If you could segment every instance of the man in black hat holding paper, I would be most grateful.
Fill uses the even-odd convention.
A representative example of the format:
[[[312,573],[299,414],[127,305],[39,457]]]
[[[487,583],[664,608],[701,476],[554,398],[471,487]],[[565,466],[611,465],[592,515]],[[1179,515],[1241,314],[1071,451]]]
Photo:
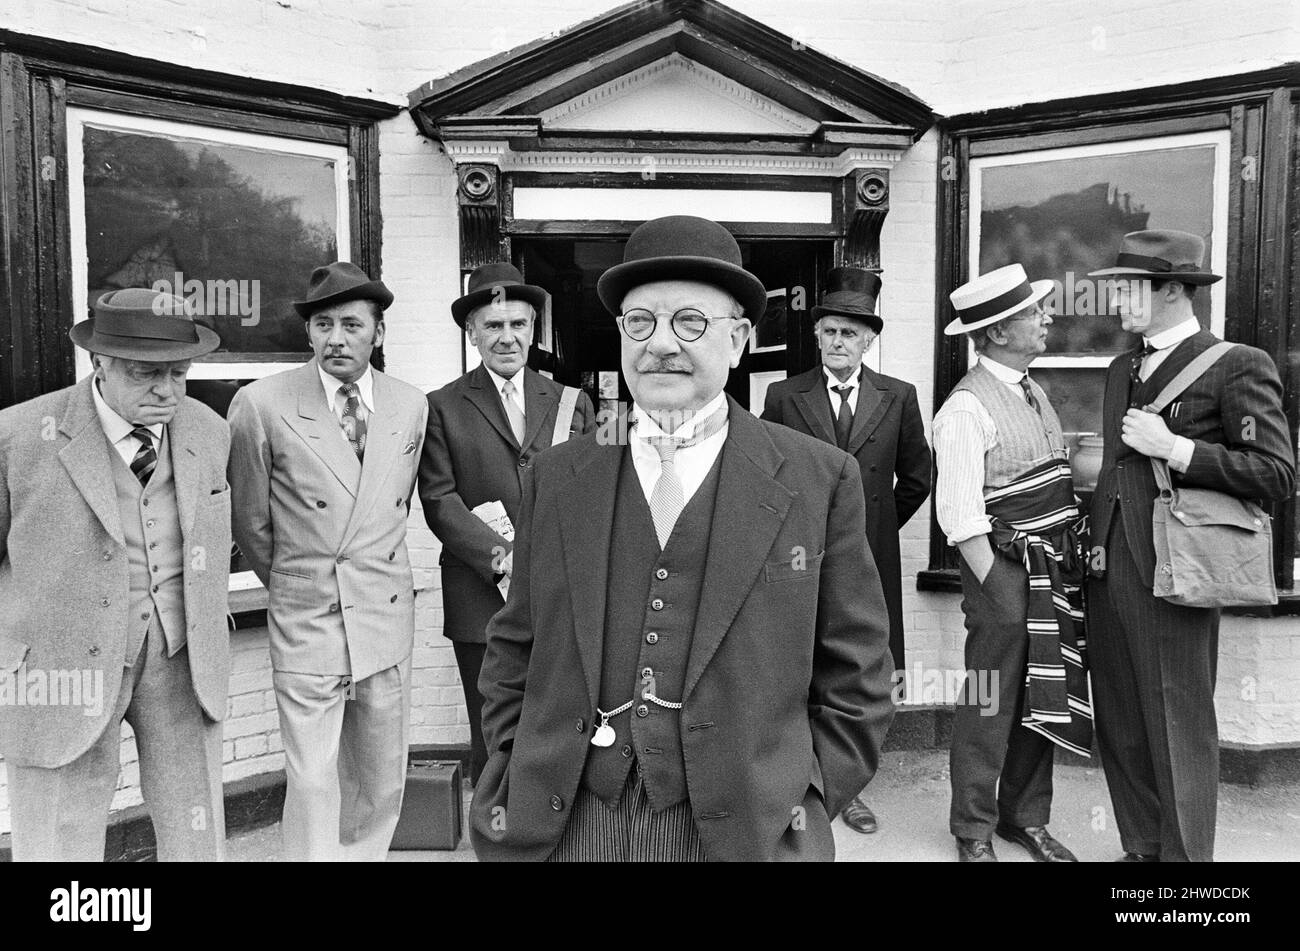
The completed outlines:
[[[229,674],[226,604],[230,541],[230,497],[225,476],[229,437],[224,420],[184,393],[190,361],[219,347],[217,334],[195,323],[181,297],[130,287],[100,296],[90,319],[73,325],[71,339],[92,355],[93,374],[69,387],[0,412],[0,670],[0,753],[6,761],[15,861],[103,861],[108,813],[119,773],[120,726],[124,719],[133,726],[145,801],[152,818],[160,860],[218,860],[225,854],[221,743]]]
[[[518,518],[522,483],[537,453],[556,443],[589,432],[596,423],[588,395],[542,376],[525,366],[538,318],[550,301],[544,288],[526,284],[518,270],[508,263],[483,264],[469,275],[467,293],[451,304],[452,317],[479,352],[481,364],[428,396],[428,420],[419,477],[419,494],[427,524],[442,543],[441,564],[445,636],[452,641],[459,668],[471,733],[470,779],[476,782],[487,759],[481,727],[482,697],[478,690],[487,622],[505,603],[499,585],[512,574],[513,527]]]
[[[286,860],[384,860],[397,822],[405,782],[414,620],[413,582],[406,544],[407,516],[425,430],[426,406],[423,392],[371,368],[370,357],[384,339],[384,313],[394,298],[385,285],[346,261],[314,269],[306,298],[293,304],[304,320],[315,358],[300,367],[257,380],[237,393],[228,412],[232,435],[229,478],[234,496],[234,537],[269,592],[268,622],[275,691],[286,761],[286,793],[282,829]]]
[[[622,333],[622,369],[634,400],[627,436],[603,428],[537,456],[521,502],[512,581],[506,605],[489,623],[481,683],[488,762],[475,792],[470,833],[480,859],[584,861],[831,860],[835,852],[829,819],[871,779],[892,713],[887,615],[879,578],[862,530],[865,514],[859,469],[848,455],[818,440],[757,419],[722,391],[766,302],[765,287],[744,268],[737,241],[717,223],[686,215],[648,221],[631,234],[622,263],[603,273],[596,289]]]
[[[1088,275],[1106,279],[1124,331],[1141,335],[1143,346],[1115,357],[1107,373],[1103,413],[1104,457],[1092,503],[1092,570],[1088,600],[1099,747],[1127,862],[1212,861],[1215,834],[1219,751],[1214,702],[1219,609],[1178,606],[1154,595],[1153,501],[1159,493],[1151,460],[1166,464],[1174,487],[1206,488],[1265,503],[1282,501],[1292,495],[1295,469],[1290,429],[1282,408],[1282,387],[1272,359],[1260,349],[1242,345],[1232,348],[1158,414],[1144,409],[1198,355],[1220,342],[1193,313],[1193,295],[1221,278],[1204,268],[1205,242],[1197,235],[1173,230],[1150,230],[1125,234],[1115,265]]]
[[[862,360],[884,327],[875,307],[882,279],[863,268],[843,267],[831,270],[822,304],[811,309],[821,366],[769,387],[762,418],[785,425],[842,448],[857,459],[866,496],[866,535],[881,577],[889,612],[891,649],[896,677],[905,667],[899,532],[928,496],[931,477],[931,458],[914,385],[866,368]],[[876,817],[859,795],[841,813],[846,825],[863,834],[877,831]]]

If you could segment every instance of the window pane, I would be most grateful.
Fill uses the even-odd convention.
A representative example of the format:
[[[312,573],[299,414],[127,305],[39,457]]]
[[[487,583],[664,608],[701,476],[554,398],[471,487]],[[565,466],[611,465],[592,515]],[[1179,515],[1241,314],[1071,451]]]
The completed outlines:
[[[302,321],[291,308],[291,301],[302,296],[310,270],[338,258],[335,161],[331,159],[155,134],[109,130],[85,126],[83,140],[89,304],[108,291],[123,287],[149,287],[160,281],[192,301],[204,323],[220,335],[223,347],[208,359],[228,360],[236,355],[303,354],[309,350]]]
[[[1090,271],[1113,266],[1124,233],[1152,228],[1184,230],[1207,238],[1206,264],[1212,259],[1213,240],[1215,145],[1206,145],[1124,152],[1121,146],[1098,147],[1098,153],[1038,162],[996,165],[997,158],[981,163],[979,191],[979,269],[981,273],[1017,261],[1023,264],[1031,280],[1048,279],[1059,281],[1053,328],[1049,336],[1048,354],[1114,354],[1135,345],[1104,304],[1095,300],[1097,280],[1084,277]],[[1193,307],[1204,328],[1210,328],[1210,294],[1198,293]]]

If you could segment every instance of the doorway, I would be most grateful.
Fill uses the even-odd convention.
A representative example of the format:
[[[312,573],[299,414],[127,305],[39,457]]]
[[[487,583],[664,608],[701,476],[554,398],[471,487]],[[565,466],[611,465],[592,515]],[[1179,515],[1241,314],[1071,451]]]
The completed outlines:
[[[528,362],[534,370],[549,372],[557,381],[584,389],[598,409],[614,409],[618,400],[630,404],[631,398],[620,368],[620,335],[616,324],[596,295],[597,280],[604,271],[622,261],[625,238],[577,237],[515,237],[512,241],[515,262],[529,283],[544,287],[552,295],[551,315],[539,325]],[[740,240],[743,265],[760,279],[768,290],[768,309],[755,328],[742,360],[729,376],[725,390],[742,405],[761,413],[763,392],[768,384],[813,367],[817,358],[808,312],[820,296],[821,284],[833,258],[833,241],[821,239],[763,239]]]

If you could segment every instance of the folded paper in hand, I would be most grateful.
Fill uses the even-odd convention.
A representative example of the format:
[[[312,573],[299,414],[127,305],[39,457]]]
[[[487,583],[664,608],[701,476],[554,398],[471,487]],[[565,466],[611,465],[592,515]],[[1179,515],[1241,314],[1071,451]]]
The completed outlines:
[[[514,528],[501,500],[482,503],[470,511],[494,531],[508,541],[514,541]],[[504,598],[508,597],[510,575],[508,571],[497,585]],[[509,565],[510,554],[506,555],[507,565]]]

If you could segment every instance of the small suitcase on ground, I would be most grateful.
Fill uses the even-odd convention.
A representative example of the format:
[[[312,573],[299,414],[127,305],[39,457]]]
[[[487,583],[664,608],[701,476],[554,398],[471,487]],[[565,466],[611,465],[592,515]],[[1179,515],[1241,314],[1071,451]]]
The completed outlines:
[[[460,763],[456,761],[417,761],[409,764],[402,808],[391,846],[392,850],[455,850],[460,843],[462,832],[462,783]]]

